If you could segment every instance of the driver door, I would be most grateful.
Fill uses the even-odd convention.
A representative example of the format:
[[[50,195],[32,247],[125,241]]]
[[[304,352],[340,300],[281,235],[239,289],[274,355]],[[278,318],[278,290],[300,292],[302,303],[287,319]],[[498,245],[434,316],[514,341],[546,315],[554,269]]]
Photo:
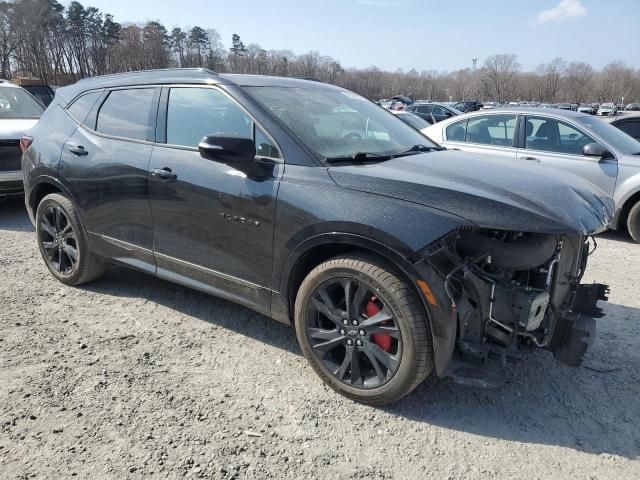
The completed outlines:
[[[154,225],[154,250],[159,276],[228,298],[264,312],[269,308],[274,223],[277,189],[284,168],[276,144],[236,101],[216,87],[186,86],[163,88],[159,117],[160,135],[166,133],[154,147],[151,158],[150,181],[151,207]],[[272,175],[256,180],[225,164],[203,158],[198,151],[197,145],[205,135],[236,135],[254,139],[257,146],[256,160],[273,162]]]

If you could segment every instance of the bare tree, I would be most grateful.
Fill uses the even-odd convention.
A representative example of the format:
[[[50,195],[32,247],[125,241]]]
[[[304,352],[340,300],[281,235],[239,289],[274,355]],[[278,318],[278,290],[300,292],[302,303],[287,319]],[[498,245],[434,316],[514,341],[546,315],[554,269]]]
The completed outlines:
[[[506,100],[511,96],[513,88],[520,65],[517,61],[517,56],[514,54],[499,54],[488,57],[485,61],[483,70],[485,86],[488,94],[500,102]]]

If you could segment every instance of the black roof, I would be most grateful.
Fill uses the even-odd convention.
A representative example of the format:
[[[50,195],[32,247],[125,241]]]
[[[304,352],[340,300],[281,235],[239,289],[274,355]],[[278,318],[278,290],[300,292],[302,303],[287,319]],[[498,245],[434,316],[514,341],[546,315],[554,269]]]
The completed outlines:
[[[268,86],[291,87],[323,88],[339,88],[312,80],[260,75],[228,74],[219,74],[211,70],[202,68],[174,68],[172,69],[162,69],[127,72],[94,77],[81,80],[72,85],[58,89],[57,94],[67,103],[79,94],[89,90],[126,86],[164,84],[196,84],[211,85],[216,84],[246,86]]]

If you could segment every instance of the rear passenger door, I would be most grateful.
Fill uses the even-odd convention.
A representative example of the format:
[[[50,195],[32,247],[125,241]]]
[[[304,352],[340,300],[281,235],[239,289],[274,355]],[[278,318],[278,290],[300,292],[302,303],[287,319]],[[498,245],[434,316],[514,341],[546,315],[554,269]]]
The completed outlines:
[[[60,175],[72,194],[88,232],[92,248],[98,253],[151,272],[155,272],[155,264],[153,256],[153,228],[149,198],[148,173],[155,131],[155,123],[160,89],[151,87],[130,88],[102,92],[88,113],[78,107],[74,114],[74,106],[82,97],[68,107],[67,112],[81,124],[64,145],[60,165]]]
[[[582,149],[586,145],[597,141],[574,125],[562,120],[540,115],[542,116],[527,116],[523,124],[525,140],[524,148],[518,151],[518,159],[538,162],[544,165],[564,170],[582,176],[611,195],[614,193],[617,178],[618,166],[616,159],[605,159],[583,156]]]

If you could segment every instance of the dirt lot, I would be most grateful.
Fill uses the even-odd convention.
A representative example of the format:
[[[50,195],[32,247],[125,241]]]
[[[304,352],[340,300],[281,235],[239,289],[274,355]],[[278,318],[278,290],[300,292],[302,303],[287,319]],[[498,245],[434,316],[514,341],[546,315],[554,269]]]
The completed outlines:
[[[612,284],[608,316],[600,321],[598,341],[580,370],[559,365],[547,352],[540,352],[525,362],[508,367],[509,384],[500,390],[477,390],[439,381],[431,390],[423,386],[398,404],[380,409],[353,404],[324,387],[300,354],[293,330],[236,305],[138,273],[114,268],[104,278],[84,288],[68,288],[56,282],[48,273],[38,253],[34,235],[20,201],[0,202],[0,479],[125,478],[465,478],[640,478],[640,294],[640,247],[629,242],[624,235],[608,234],[599,239],[599,248],[591,262],[588,277]]]

